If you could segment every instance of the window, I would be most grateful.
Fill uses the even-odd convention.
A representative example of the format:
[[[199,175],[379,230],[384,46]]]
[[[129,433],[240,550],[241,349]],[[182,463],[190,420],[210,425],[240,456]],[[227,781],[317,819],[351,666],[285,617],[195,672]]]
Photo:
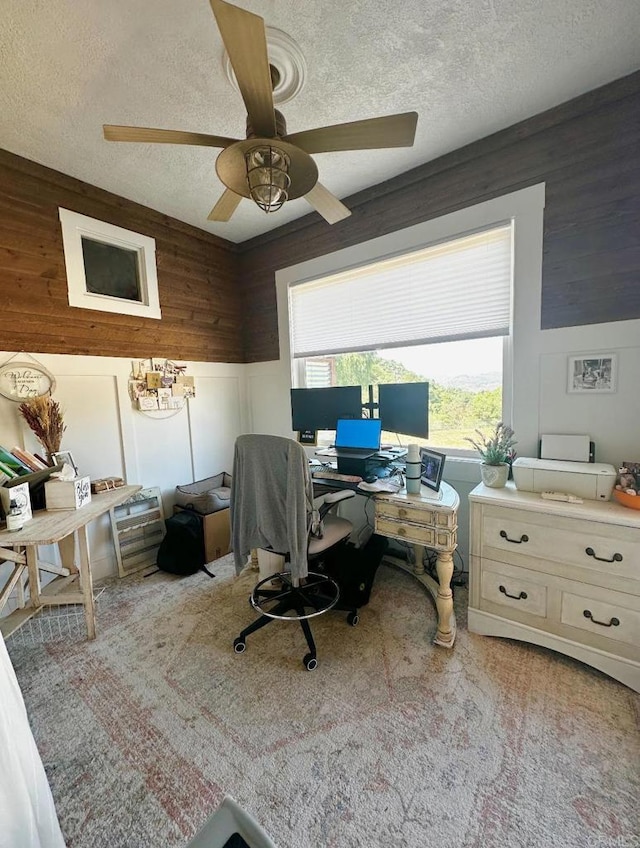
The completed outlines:
[[[61,208],[59,212],[62,230],[68,288],[68,298],[70,306],[157,319],[161,318],[156,270],[155,239]]]
[[[410,439],[422,444],[460,450],[470,449],[464,438],[476,430],[492,427],[503,418],[503,341],[509,335],[511,323],[513,227],[510,222],[291,287],[289,291],[289,311],[295,386],[364,385],[428,380],[430,384],[430,439]],[[385,440],[395,439],[397,434],[387,434]]]

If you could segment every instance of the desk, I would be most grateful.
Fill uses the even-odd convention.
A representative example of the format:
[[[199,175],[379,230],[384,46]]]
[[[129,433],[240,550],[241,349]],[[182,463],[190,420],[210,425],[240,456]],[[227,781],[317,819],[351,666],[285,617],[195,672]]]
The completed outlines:
[[[386,555],[385,560],[408,573],[429,591],[435,602],[438,618],[437,630],[434,640],[435,644],[449,648],[453,647],[456,634],[456,624],[451,586],[453,571],[453,555],[457,545],[457,512],[460,498],[457,493],[449,484],[442,482],[441,487],[441,499],[437,500],[428,496],[429,490],[422,486],[420,494],[410,495],[404,489],[397,493],[377,493],[373,495],[375,509],[374,528],[378,534],[413,544],[415,554],[415,564],[411,565],[400,559]],[[438,581],[425,572],[423,561],[423,548],[430,548],[437,552],[436,568]],[[314,483],[335,488],[350,488],[362,495],[372,495],[357,488],[357,484],[350,484],[339,481],[315,479]]]
[[[4,606],[15,587],[18,592],[19,608],[0,621],[0,630],[6,638],[46,605],[83,604],[88,638],[95,639],[95,610],[87,533],[88,524],[124,501],[141,488],[136,484],[93,495],[90,503],[76,510],[45,510],[38,512],[18,532],[0,531],[0,562],[13,562],[13,569],[8,581],[0,592],[0,611]],[[58,544],[63,567],[40,561],[38,557],[38,546]],[[42,590],[40,583],[40,570],[56,574],[56,578]],[[29,597],[25,602],[23,579],[25,573],[28,577]],[[76,553],[80,561],[76,565]]]

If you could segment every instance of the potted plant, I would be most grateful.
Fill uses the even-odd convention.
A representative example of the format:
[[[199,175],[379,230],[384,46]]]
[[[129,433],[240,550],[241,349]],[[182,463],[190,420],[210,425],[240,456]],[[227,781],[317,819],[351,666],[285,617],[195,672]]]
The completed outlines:
[[[467,441],[471,443],[481,456],[481,472],[482,482],[487,486],[495,488],[505,487],[508,478],[512,460],[515,456],[514,447],[517,443],[514,438],[514,430],[503,422],[498,422],[493,433],[487,437],[476,429],[478,441],[466,436]]]

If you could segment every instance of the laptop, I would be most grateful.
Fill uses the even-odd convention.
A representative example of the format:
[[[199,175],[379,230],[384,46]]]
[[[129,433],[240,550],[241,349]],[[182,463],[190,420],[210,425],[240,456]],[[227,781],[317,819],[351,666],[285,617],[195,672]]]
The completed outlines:
[[[382,419],[338,419],[336,426],[336,435],[334,447],[336,456],[347,458],[367,458],[377,453],[380,447],[382,424]]]

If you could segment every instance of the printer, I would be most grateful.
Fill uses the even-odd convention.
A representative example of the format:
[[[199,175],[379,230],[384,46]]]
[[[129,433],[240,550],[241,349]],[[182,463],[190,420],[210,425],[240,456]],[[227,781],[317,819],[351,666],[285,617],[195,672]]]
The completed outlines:
[[[518,457],[512,464],[514,482],[517,489],[530,492],[539,492],[550,491],[567,493],[582,498],[609,501],[616,478],[616,470],[612,465],[599,463]]]

